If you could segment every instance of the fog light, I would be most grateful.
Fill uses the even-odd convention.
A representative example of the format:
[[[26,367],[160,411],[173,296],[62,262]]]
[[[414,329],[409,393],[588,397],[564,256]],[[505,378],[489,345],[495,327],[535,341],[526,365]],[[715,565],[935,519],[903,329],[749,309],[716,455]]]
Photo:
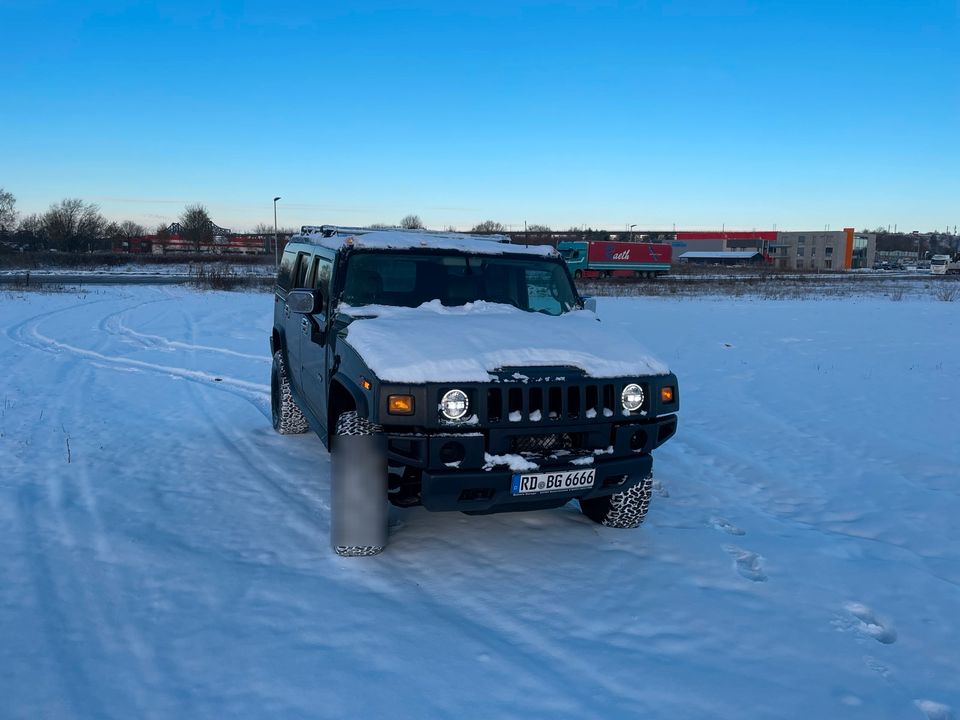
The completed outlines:
[[[624,387],[621,397],[623,408],[628,411],[632,412],[638,410],[643,405],[644,397],[644,393],[641,387],[637,383],[632,383]]]
[[[661,402],[667,404],[673,402],[674,398],[674,387],[666,386],[661,388],[660,392],[661,398]]]
[[[388,413],[395,415],[412,415],[414,411],[414,398],[410,395],[390,395],[388,398]]]
[[[439,407],[441,413],[447,420],[457,420],[465,416],[469,407],[469,402],[466,393],[458,389],[454,389],[445,393],[442,397]]]

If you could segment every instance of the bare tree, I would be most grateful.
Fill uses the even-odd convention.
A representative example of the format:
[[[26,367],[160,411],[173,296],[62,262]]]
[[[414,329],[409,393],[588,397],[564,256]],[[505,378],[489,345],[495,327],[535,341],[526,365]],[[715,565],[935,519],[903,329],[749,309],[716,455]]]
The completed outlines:
[[[213,240],[213,224],[205,207],[201,204],[186,206],[179,219],[184,239],[192,245],[195,252],[199,252],[203,244],[211,244]]]
[[[79,199],[72,198],[53,204],[43,216],[44,230],[52,246],[65,251],[74,252],[93,248],[100,245],[107,227],[107,222],[100,213],[97,204],[87,203]]]
[[[127,220],[120,222],[118,227],[121,235],[125,238],[140,237],[146,235],[146,228],[135,221]]]
[[[407,229],[424,229],[424,225],[420,217],[414,214],[410,214],[403,218],[400,223],[400,227]]]
[[[14,228],[16,224],[17,214],[15,209],[16,199],[14,195],[0,187],[0,232],[5,232]]]
[[[20,218],[16,231],[16,238],[18,243],[32,249],[44,249],[47,245],[47,237],[45,232],[43,216],[37,213],[34,213]]]
[[[44,217],[38,213],[34,213],[29,215],[22,217],[19,222],[17,227],[19,232],[27,233],[37,235],[43,232],[44,228]]]
[[[445,225],[445,231],[450,232],[458,232],[457,228],[455,226],[451,225],[447,225],[446,227]]]
[[[505,228],[501,223],[490,220],[486,220],[474,226],[471,230],[471,232],[486,233],[498,233],[503,232]]]
[[[550,227],[545,225],[536,224],[532,224],[527,227],[527,231],[533,233],[551,233],[552,231]]]

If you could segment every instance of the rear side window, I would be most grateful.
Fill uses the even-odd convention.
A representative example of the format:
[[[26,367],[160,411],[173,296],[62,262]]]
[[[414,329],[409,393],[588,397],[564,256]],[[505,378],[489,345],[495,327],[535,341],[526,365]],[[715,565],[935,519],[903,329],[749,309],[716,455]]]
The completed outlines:
[[[290,250],[284,252],[282,257],[278,274],[277,283],[279,287],[286,291],[290,290],[293,270],[297,255],[295,251]]]

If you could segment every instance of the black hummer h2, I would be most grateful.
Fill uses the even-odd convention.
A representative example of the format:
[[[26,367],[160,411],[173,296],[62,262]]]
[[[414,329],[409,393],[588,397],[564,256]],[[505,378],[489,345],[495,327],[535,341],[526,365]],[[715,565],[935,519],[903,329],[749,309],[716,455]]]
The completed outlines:
[[[316,432],[333,455],[331,540],[340,555],[369,555],[381,551],[386,541],[386,504],[478,513],[555,508],[577,498],[584,514],[604,526],[634,528],[643,521],[652,492],[652,451],[675,434],[679,404],[678,379],[663,366],[643,364],[619,338],[603,349],[609,336],[583,304],[563,260],[550,248],[513,246],[497,238],[405,231],[381,231],[306,226],[285,248],[276,283],[271,389],[273,426],[281,433]],[[636,368],[629,374],[608,372],[612,366]],[[596,356],[580,353],[599,347]]]

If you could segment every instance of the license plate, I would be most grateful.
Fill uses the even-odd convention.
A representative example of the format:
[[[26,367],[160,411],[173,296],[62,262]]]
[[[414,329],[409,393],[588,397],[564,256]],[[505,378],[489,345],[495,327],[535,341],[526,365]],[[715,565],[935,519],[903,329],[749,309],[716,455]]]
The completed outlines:
[[[522,495],[577,490],[594,486],[596,469],[583,469],[585,470],[562,471],[550,473],[520,474],[514,474],[512,478],[512,495]]]

